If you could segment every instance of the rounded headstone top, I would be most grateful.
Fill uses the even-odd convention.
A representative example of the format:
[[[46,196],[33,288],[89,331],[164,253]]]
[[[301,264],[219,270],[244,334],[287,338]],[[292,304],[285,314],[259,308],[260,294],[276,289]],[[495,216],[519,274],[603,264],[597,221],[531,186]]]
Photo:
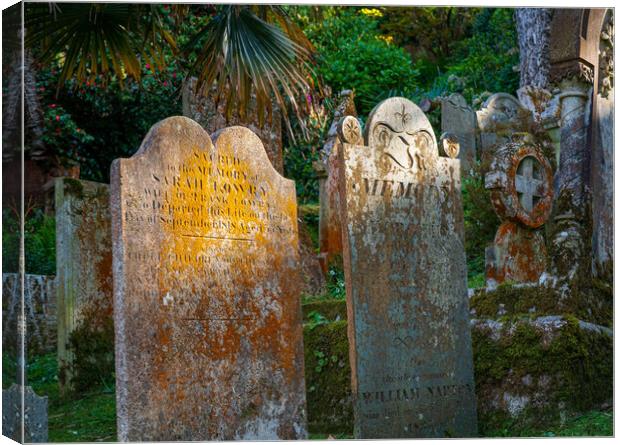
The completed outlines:
[[[546,222],[551,213],[553,196],[553,175],[550,163],[539,148],[529,143],[517,142],[511,142],[502,146],[497,152],[485,177],[485,188],[491,191],[491,200],[495,210],[500,218],[515,221],[531,228],[538,228]]]
[[[371,111],[365,129],[366,129],[365,138],[366,144],[370,146],[381,145],[385,137],[385,129],[395,134],[407,134],[412,135],[420,131],[424,131],[432,137],[434,146],[436,146],[434,131],[428,119],[422,110],[415,104],[406,98],[398,97],[392,97],[381,102]]]

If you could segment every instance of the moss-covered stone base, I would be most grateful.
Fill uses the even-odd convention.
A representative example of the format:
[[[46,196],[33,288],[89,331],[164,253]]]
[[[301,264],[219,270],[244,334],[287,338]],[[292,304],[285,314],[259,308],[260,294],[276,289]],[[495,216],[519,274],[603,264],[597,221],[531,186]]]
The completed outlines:
[[[613,339],[609,329],[583,322],[569,316],[546,316],[533,319],[527,318],[508,320],[501,322],[494,320],[474,320],[472,332],[479,425],[480,434],[486,435],[507,425],[532,428],[542,428],[546,425],[559,422],[576,413],[583,412],[611,402],[613,379]]]
[[[307,325],[304,330],[306,392],[309,430],[312,433],[352,433],[353,427],[353,419],[351,395],[349,355],[347,335],[347,321],[338,321],[312,327]]]
[[[536,301],[527,288],[510,288],[504,287],[486,307],[482,301],[472,302],[478,313],[497,315],[499,304],[503,305],[499,319],[482,317],[472,320],[472,333],[480,435],[487,436],[511,428],[544,428],[577,413],[599,408],[611,402],[613,378],[613,336],[610,328],[579,320],[571,315],[554,315],[518,314],[531,304],[538,304],[537,308],[552,309]],[[341,318],[346,312],[346,304],[342,301],[322,301],[303,305],[307,324],[304,331],[308,418],[310,433],[350,433],[352,429],[352,409],[350,395],[350,369],[348,357],[347,323]],[[329,321],[340,317],[341,321],[316,324],[308,316],[311,312],[320,313]]]

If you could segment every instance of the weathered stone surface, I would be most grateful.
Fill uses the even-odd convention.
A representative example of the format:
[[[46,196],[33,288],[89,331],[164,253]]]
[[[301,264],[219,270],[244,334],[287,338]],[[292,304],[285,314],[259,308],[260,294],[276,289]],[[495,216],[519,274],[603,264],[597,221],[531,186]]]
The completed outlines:
[[[553,199],[552,170],[549,162],[540,149],[528,142],[516,141],[501,146],[494,157],[489,171],[485,177],[485,187],[490,191],[491,201],[498,216],[503,222],[498,229],[493,244],[486,249],[486,279],[488,288],[493,288],[506,281],[513,281],[519,283],[536,283],[547,267],[547,254],[542,230],[537,230],[549,219]]]
[[[29,354],[42,354],[56,351],[57,345],[57,331],[55,281],[53,276],[37,275],[26,274],[24,281],[24,308],[26,317],[27,339],[26,347]],[[3,343],[3,351],[15,354],[16,337],[18,316],[20,312],[21,291],[20,286],[19,273],[3,273],[2,277]]]
[[[593,232],[592,236],[593,256],[593,272],[595,276],[606,279],[611,283],[613,274],[614,212],[613,206],[609,205],[613,200],[614,183],[613,179],[614,161],[614,111],[613,44],[614,32],[612,11],[608,9],[606,22],[601,33],[599,56],[599,93],[596,97],[593,114],[593,133],[591,167],[591,173]]]
[[[537,283],[547,266],[547,255],[544,238],[541,230],[533,230],[525,228],[511,221],[504,221],[498,229],[492,246],[488,247],[486,251],[486,277],[487,287],[494,288],[499,284],[508,281],[519,283]]]
[[[272,168],[259,138],[245,127],[230,127],[219,132],[215,145],[199,124],[184,117],[171,117],[153,126],[139,150],[132,158],[115,160],[112,166],[111,199],[114,261],[114,311],[115,321],[118,435],[121,441],[249,439],[298,439],[306,437],[303,346],[299,293],[297,215],[294,182],[283,178]]]
[[[282,175],[283,169],[282,136],[281,114],[278,108],[274,105],[271,118],[262,123],[259,122],[256,101],[253,97],[246,117],[242,119],[238,113],[233,113],[228,119],[225,111],[226,105],[223,101],[216,105],[213,97],[215,92],[196,92],[196,78],[190,78],[183,86],[183,114],[201,124],[208,133],[212,134],[228,126],[239,125],[245,126],[254,132],[262,141],[270,161],[276,170]]]
[[[476,435],[476,415],[463,234],[463,214],[460,193],[460,161],[439,157],[437,144],[430,122],[417,106],[404,98],[391,98],[379,104],[369,116],[364,145],[342,144],[341,161],[344,168],[340,185],[344,236],[344,259],[347,290],[348,321],[355,417],[355,437],[362,438],[441,437],[463,437]]]
[[[512,95],[505,93],[496,93],[489,97],[485,102],[480,110],[476,112],[480,141],[480,158],[484,160],[493,154],[500,145],[510,141],[510,138],[513,133],[529,132],[533,124],[533,116],[531,111]]]
[[[462,95],[456,93],[441,99],[441,124],[442,132],[447,132],[455,135],[460,145],[460,152],[459,156],[463,173],[467,173],[471,164],[476,160],[476,114],[468,105],[465,99]]]
[[[354,100],[354,94],[349,90],[345,90],[340,93],[339,104],[334,113],[334,117],[325,143],[321,152],[321,160],[317,170],[320,174],[321,169],[325,170],[324,190],[320,190],[320,203],[321,209],[319,225],[319,249],[324,271],[327,272],[329,262],[342,254],[342,227],[340,219],[340,208],[339,183],[341,169],[339,165],[338,154],[340,143],[338,136],[338,127],[341,120],[346,116],[357,116]]]
[[[57,178],[55,182],[56,234],[56,274],[59,384],[63,390],[74,388],[73,381],[75,376],[76,360],[107,360],[109,369],[112,365],[114,347],[112,333],[113,294],[111,228],[109,202],[109,186],[105,184],[68,178]],[[108,344],[102,344],[98,347],[107,351],[106,357],[75,356],[75,336],[91,336],[104,332],[109,333]]]
[[[48,442],[48,402],[47,397],[41,397],[37,395],[30,386],[24,386],[13,384],[11,387],[2,391],[2,434],[20,443],[25,443]]]

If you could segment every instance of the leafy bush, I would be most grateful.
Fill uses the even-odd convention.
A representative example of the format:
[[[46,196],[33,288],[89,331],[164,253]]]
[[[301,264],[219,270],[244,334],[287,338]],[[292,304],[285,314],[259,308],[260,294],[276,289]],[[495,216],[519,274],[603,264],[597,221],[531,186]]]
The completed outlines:
[[[26,216],[24,231],[25,235],[25,271],[29,274],[55,275],[56,271],[55,230],[55,219],[43,213],[42,209],[35,209]],[[10,209],[3,209],[2,240],[3,272],[17,273],[19,269],[19,245],[20,233],[19,220]]]
[[[494,240],[495,234],[500,222],[493,209],[488,191],[484,188],[484,167],[478,162],[472,165],[472,174],[463,180],[462,185],[465,231],[465,245],[468,269],[468,280],[471,287],[482,287],[484,283],[485,263],[485,247]]]
[[[413,90],[419,73],[407,52],[393,44],[380,33],[378,27],[379,22],[371,15],[366,15],[355,8],[347,7],[331,15],[321,22],[312,22],[303,30],[317,49],[317,67],[316,72],[335,93],[345,89],[354,89],[356,94],[356,105],[360,115],[368,114],[383,94],[387,91],[393,90],[406,91]]]
[[[177,63],[171,60],[165,71],[155,72],[149,64],[144,64],[141,82],[125,79],[123,88],[116,79],[106,84],[96,81],[76,85],[74,81],[69,82],[61,94],[56,96],[55,89],[59,74],[57,67],[51,67],[40,71],[37,76],[37,85],[44,110],[45,130],[43,141],[64,164],[80,163],[81,178],[108,183],[110,163],[118,157],[128,157],[137,151],[142,140],[152,125],[169,116],[183,114],[178,90],[181,85],[181,76],[177,74]]]

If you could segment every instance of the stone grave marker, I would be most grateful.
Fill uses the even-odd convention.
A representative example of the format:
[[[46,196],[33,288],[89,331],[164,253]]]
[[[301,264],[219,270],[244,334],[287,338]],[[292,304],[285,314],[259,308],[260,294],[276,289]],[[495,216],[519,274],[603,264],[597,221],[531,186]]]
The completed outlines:
[[[363,139],[356,119],[347,116],[341,123],[341,158],[344,169],[340,189],[341,195],[350,356],[355,419],[354,432],[356,438],[465,437],[476,435],[477,428],[470,329],[469,322],[459,159],[439,156],[437,143],[429,120],[416,105],[404,98],[391,98],[377,105],[369,117]],[[456,157],[459,151],[452,145],[449,153]]]
[[[441,124],[442,132],[448,132],[454,134],[458,139],[460,146],[459,158],[461,162],[462,171],[465,175],[469,170],[470,165],[476,160],[476,114],[468,105],[464,97],[457,92],[447,97],[441,98]]]
[[[48,441],[48,400],[46,395],[42,397],[37,395],[30,386],[22,386],[14,383],[11,387],[2,391],[2,435],[10,438],[20,443],[35,443]],[[22,399],[24,404],[22,409]]]
[[[102,369],[113,369],[114,351],[112,304],[113,295],[111,226],[109,203],[109,186],[105,184],[68,178],[56,178],[55,184],[56,250],[57,333],[58,347],[59,383],[63,391],[74,388],[76,357],[73,343],[74,337],[97,337],[104,343],[97,346],[97,356],[87,354],[78,360],[105,362],[100,364]]]
[[[506,93],[497,93],[490,96],[485,102],[480,110],[476,112],[477,121],[480,140],[480,151],[479,155],[482,160],[490,159],[497,149],[505,143],[510,142],[511,136],[515,133],[523,133],[530,132],[533,124],[533,117],[532,112],[521,103],[518,99],[511,95]]]
[[[550,216],[553,198],[553,178],[552,167],[540,149],[528,142],[513,138],[514,141],[501,146],[495,154],[489,171],[485,177],[485,188],[490,190],[492,204],[497,214],[503,222],[498,229],[493,244],[486,249],[486,275],[487,287],[492,288],[508,280],[523,283],[537,282],[546,268],[547,258],[544,236],[540,228]]]
[[[112,164],[111,199],[114,264],[114,313],[115,319],[118,437],[120,441],[287,439],[306,439],[305,391],[301,308],[299,295],[297,213],[294,182],[284,178],[274,170],[259,138],[245,126],[221,129],[214,144],[199,124],[185,117],[172,117],[159,122],[150,130],[137,153],[130,159],[118,159]]]

